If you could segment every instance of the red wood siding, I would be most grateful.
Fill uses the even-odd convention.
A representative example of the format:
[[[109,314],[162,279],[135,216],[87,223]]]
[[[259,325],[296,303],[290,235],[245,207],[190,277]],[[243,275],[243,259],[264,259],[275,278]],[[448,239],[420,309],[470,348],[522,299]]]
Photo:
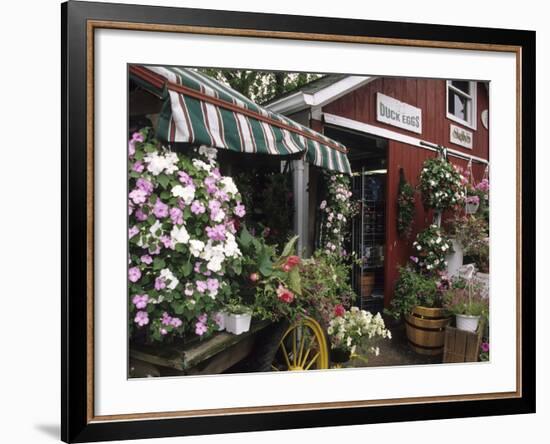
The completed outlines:
[[[477,130],[465,129],[473,132],[473,149],[469,149],[450,143],[450,123],[461,126],[446,117],[446,82],[442,80],[424,79],[378,78],[366,85],[326,105],[322,111],[377,126],[399,133],[419,138],[432,143],[446,146],[468,154],[487,159],[489,158],[489,133],[482,125],[480,117],[482,111],[488,108],[488,92],[484,84],[478,84],[477,95]],[[398,275],[398,266],[406,264],[412,252],[412,242],[417,233],[432,222],[433,213],[424,211],[419,193],[416,200],[416,215],[413,232],[409,240],[398,237],[396,225],[397,197],[400,167],[404,169],[406,179],[414,186],[418,184],[418,177],[423,163],[427,158],[436,156],[434,152],[392,140],[389,140],[388,151],[387,199],[385,290],[385,303],[387,307],[393,296],[393,288]],[[422,133],[418,134],[376,121],[376,92],[381,93],[422,109]],[[474,181],[478,182],[484,177],[485,165],[473,162]],[[452,162],[465,168],[468,162],[452,157],[448,157]]]
[[[449,147],[465,153],[486,159],[489,157],[489,143],[488,130],[483,127],[480,116],[482,110],[488,109],[488,94],[484,84],[478,83],[477,94],[477,129],[473,130],[446,118],[446,80],[422,79],[383,78],[378,78],[358,89],[324,106],[322,111],[373,125],[399,133],[419,138],[429,142]],[[383,123],[376,120],[376,93],[379,92],[416,107],[422,109],[422,133],[418,134]],[[473,150],[450,143],[450,123],[461,127],[473,133]]]

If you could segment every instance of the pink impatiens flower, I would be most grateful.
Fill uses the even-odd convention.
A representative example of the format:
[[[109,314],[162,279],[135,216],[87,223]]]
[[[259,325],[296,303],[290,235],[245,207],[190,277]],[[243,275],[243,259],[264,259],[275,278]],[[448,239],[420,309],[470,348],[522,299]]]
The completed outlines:
[[[208,286],[206,281],[198,281],[200,280],[196,281],[196,288],[198,292],[203,293],[207,290]]]
[[[197,336],[202,336],[203,334],[207,332],[208,328],[206,325],[200,322],[197,322],[195,325],[195,334],[199,335]]]
[[[180,225],[184,224],[183,223],[183,212],[178,208],[174,207],[169,210],[170,217],[173,224]]]
[[[243,203],[238,202],[234,209],[234,213],[239,217],[244,217],[246,213],[245,208],[245,206],[241,204]]]
[[[140,204],[145,203],[147,198],[147,194],[144,190],[137,188],[128,193],[130,198],[134,204]]]
[[[129,239],[133,238],[133,237],[139,233],[139,228],[136,226],[134,226],[129,229]]]
[[[203,214],[205,211],[205,207],[200,201],[196,200],[194,200],[191,205],[190,209],[192,213],[197,215],[199,214]]]
[[[154,289],[158,291],[163,289],[166,287],[166,283],[164,277],[160,277],[160,276],[155,279]]]
[[[130,281],[134,283],[138,281],[141,277],[141,272],[139,268],[137,267],[133,267],[128,270],[128,277]]]
[[[148,195],[149,195],[153,192],[154,188],[153,184],[149,181],[143,178],[139,178],[138,180],[137,178],[136,184],[137,188],[143,191]]]
[[[144,311],[138,311],[134,319],[135,323],[137,323],[140,327],[148,324],[149,322],[148,313]]]
[[[147,294],[142,294],[144,295],[135,295],[133,299],[132,298],[132,303],[139,309],[143,309],[147,307],[148,301],[149,299]]]
[[[206,232],[208,237],[213,240],[218,241],[222,241],[226,239],[226,233],[225,225],[221,224],[219,224],[212,227],[206,227]]]
[[[160,199],[157,199],[153,208],[153,212],[156,217],[159,218],[164,218],[168,216],[168,205],[164,204]]]
[[[150,255],[146,254],[144,255],[142,255],[140,259],[142,263],[148,264],[148,265],[152,263],[153,261],[152,257]]]

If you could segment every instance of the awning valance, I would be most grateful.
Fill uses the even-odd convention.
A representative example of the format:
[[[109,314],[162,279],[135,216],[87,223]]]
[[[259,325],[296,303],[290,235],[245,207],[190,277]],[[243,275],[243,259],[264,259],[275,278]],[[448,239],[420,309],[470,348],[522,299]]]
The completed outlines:
[[[158,123],[157,138],[169,142],[182,142],[212,146],[217,148],[240,152],[276,155],[289,155],[304,153],[308,161],[317,166],[342,173],[351,174],[351,169],[346,155],[347,151],[343,145],[285,117],[267,110],[231,88],[197,71],[187,68],[130,65],[130,74],[142,87],[159,96],[164,100]]]

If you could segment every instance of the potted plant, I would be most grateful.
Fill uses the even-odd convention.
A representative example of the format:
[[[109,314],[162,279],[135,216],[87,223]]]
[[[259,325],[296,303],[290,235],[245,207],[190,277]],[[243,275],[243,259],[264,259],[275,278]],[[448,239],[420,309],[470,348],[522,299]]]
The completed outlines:
[[[461,330],[472,332],[476,332],[481,318],[488,315],[488,300],[483,298],[481,286],[473,281],[473,279],[467,280],[460,278],[453,280],[450,287],[445,293],[445,301],[444,305],[448,312],[455,315],[457,328]]]
[[[397,200],[397,230],[400,236],[407,238],[411,235],[415,212],[415,190],[413,186],[405,180],[403,169],[400,169],[400,178],[398,195]]]
[[[428,159],[424,162],[420,177],[419,186],[425,208],[431,208],[437,211],[441,211],[462,204],[465,198],[464,179],[458,168],[443,158],[438,157]]]
[[[465,200],[465,210],[466,214],[474,214],[477,212],[480,205],[480,199],[478,195],[474,194],[472,195],[468,195]]]
[[[418,233],[416,239],[413,243],[413,248],[414,254],[410,259],[415,263],[417,268],[425,273],[432,274],[439,271],[443,271],[447,268],[446,256],[452,249],[452,245],[451,241],[442,228],[432,224],[422,232]]]
[[[252,308],[235,301],[227,304],[225,308],[225,329],[230,333],[237,335],[239,335],[245,332],[249,331],[252,317]]]
[[[365,360],[365,355],[369,353],[379,354],[379,348],[374,346],[369,346],[367,342],[376,338],[386,338],[391,339],[391,332],[385,328],[384,322],[379,312],[375,315],[357,307],[351,307],[350,310],[345,310],[341,305],[335,309],[334,316],[329,323],[327,331],[330,338],[331,348],[331,361],[336,364],[340,365],[350,360],[352,356],[360,357]],[[360,347],[360,354],[356,353]]]
[[[418,268],[414,268],[410,266],[400,268],[399,275],[396,285],[394,298],[391,303],[391,308],[385,312],[395,318],[404,320],[408,339],[411,347],[419,354],[435,355],[443,353],[444,339],[444,330],[451,320],[442,304],[442,296],[441,291],[446,285],[446,280],[433,273],[428,273]]]

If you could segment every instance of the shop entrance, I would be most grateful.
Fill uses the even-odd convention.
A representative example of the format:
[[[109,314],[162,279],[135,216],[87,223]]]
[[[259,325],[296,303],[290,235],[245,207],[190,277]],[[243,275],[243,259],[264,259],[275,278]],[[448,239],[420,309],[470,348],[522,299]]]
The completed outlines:
[[[325,127],[325,134],[329,137],[344,143],[349,150],[348,156],[352,170],[352,183],[353,199],[357,202],[358,210],[357,214],[352,221],[352,234],[348,248],[355,254],[359,261],[353,268],[352,275],[352,284],[359,298],[357,302],[361,309],[365,309],[374,313],[382,311],[384,306],[384,292],[386,291],[385,274],[386,228],[386,187],[388,140],[382,138],[333,127]]]

